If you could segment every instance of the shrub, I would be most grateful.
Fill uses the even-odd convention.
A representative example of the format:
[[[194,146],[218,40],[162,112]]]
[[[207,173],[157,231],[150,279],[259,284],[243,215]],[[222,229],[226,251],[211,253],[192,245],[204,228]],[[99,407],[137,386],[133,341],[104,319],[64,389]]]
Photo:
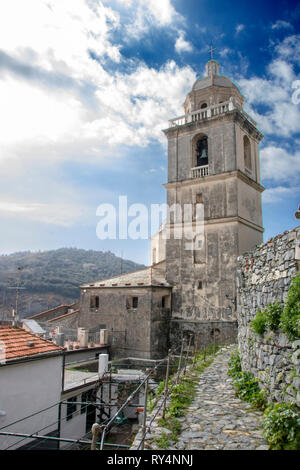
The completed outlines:
[[[281,315],[280,327],[284,333],[286,333],[289,339],[292,340],[296,339],[300,337],[300,274],[297,274],[297,276],[293,278],[288,294],[285,306]]]
[[[267,318],[264,312],[262,312],[258,309],[255,317],[250,323],[250,325],[257,334],[262,335],[264,334],[267,329],[267,327],[268,323]]]
[[[240,374],[235,376],[235,380],[234,384],[238,397],[250,403],[255,407],[261,409],[265,408],[266,402],[264,393],[260,389],[258,383],[253,375],[249,372],[242,371]]]
[[[229,366],[228,375],[234,377],[241,373],[242,369],[241,364],[241,360],[238,351],[235,351],[231,356],[228,365]]]
[[[296,406],[289,403],[280,403],[276,404],[271,404],[266,410],[264,414],[264,434],[269,443],[271,449],[278,450],[284,449],[287,450],[300,450],[300,413]]]
[[[282,305],[278,302],[277,302],[272,304],[272,303],[268,305],[266,311],[265,309],[264,314],[266,318],[266,325],[269,330],[274,331],[278,330],[280,324],[280,320],[282,313],[283,309]]]
[[[258,383],[252,373],[248,372],[242,371],[240,357],[237,351],[231,355],[229,362],[229,366],[228,375],[232,376],[234,380],[233,384],[236,391],[237,396],[243,400],[247,401],[252,404],[256,408],[261,409],[265,408],[266,404],[265,393],[260,390]]]

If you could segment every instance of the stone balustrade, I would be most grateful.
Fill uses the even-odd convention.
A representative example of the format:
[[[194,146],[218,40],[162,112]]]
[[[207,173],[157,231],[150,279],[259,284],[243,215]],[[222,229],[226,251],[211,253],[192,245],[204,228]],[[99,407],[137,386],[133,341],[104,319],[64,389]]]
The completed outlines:
[[[195,167],[191,169],[191,178],[201,178],[207,176],[209,173],[209,169],[208,165],[204,165],[206,166]]]
[[[188,115],[183,115],[169,121],[169,127],[181,126],[191,122],[201,121],[202,120],[220,115],[232,110],[235,109],[234,101],[230,100],[225,102],[202,109],[197,110],[187,114]]]

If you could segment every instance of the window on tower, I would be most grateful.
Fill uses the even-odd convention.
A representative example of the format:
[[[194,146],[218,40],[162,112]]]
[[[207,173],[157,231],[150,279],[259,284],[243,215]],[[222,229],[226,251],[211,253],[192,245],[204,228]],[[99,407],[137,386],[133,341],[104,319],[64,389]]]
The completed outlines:
[[[244,164],[246,169],[251,170],[252,170],[251,153],[251,147],[249,138],[245,135],[243,139],[244,149]]]
[[[208,165],[208,140],[206,136],[202,136],[197,140],[196,145],[196,167]]]

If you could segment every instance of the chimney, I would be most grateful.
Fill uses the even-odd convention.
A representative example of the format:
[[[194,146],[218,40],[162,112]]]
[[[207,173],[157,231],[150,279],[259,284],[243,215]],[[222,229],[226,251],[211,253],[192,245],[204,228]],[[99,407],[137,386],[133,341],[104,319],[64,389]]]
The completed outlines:
[[[104,373],[108,371],[108,354],[100,354],[99,357],[98,368],[98,372],[100,379],[104,374]]]
[[[78,331],[77,336],[80,346],[80,347],[85,348],[89,347],[88,346],[88,330],[84,328],[78,328]]]
[[[108,343],[108,330],[106,329],[100,329],[100,345],[107,345]]]
[[[56,345],[59,346],[64,347],[65,337],[64,333],[56,333],[55,338]]]

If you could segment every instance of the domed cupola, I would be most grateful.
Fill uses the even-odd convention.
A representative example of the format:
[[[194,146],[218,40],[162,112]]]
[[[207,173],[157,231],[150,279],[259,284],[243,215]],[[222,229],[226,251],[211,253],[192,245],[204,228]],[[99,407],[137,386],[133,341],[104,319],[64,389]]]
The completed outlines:
[[[184,110],[186,116],[191,113],[199,110],[216,106],[222,103],[225,103],[230,101],[234,103],[236,107],[243,108],[244,98],[237,86],[227,77],[219,74],[219,66],[218,62],[212,59],[207,62],[205,69],[206,71],[206,76],[197,80],[194,84],[190,93],[188,94],[184,104]]]

